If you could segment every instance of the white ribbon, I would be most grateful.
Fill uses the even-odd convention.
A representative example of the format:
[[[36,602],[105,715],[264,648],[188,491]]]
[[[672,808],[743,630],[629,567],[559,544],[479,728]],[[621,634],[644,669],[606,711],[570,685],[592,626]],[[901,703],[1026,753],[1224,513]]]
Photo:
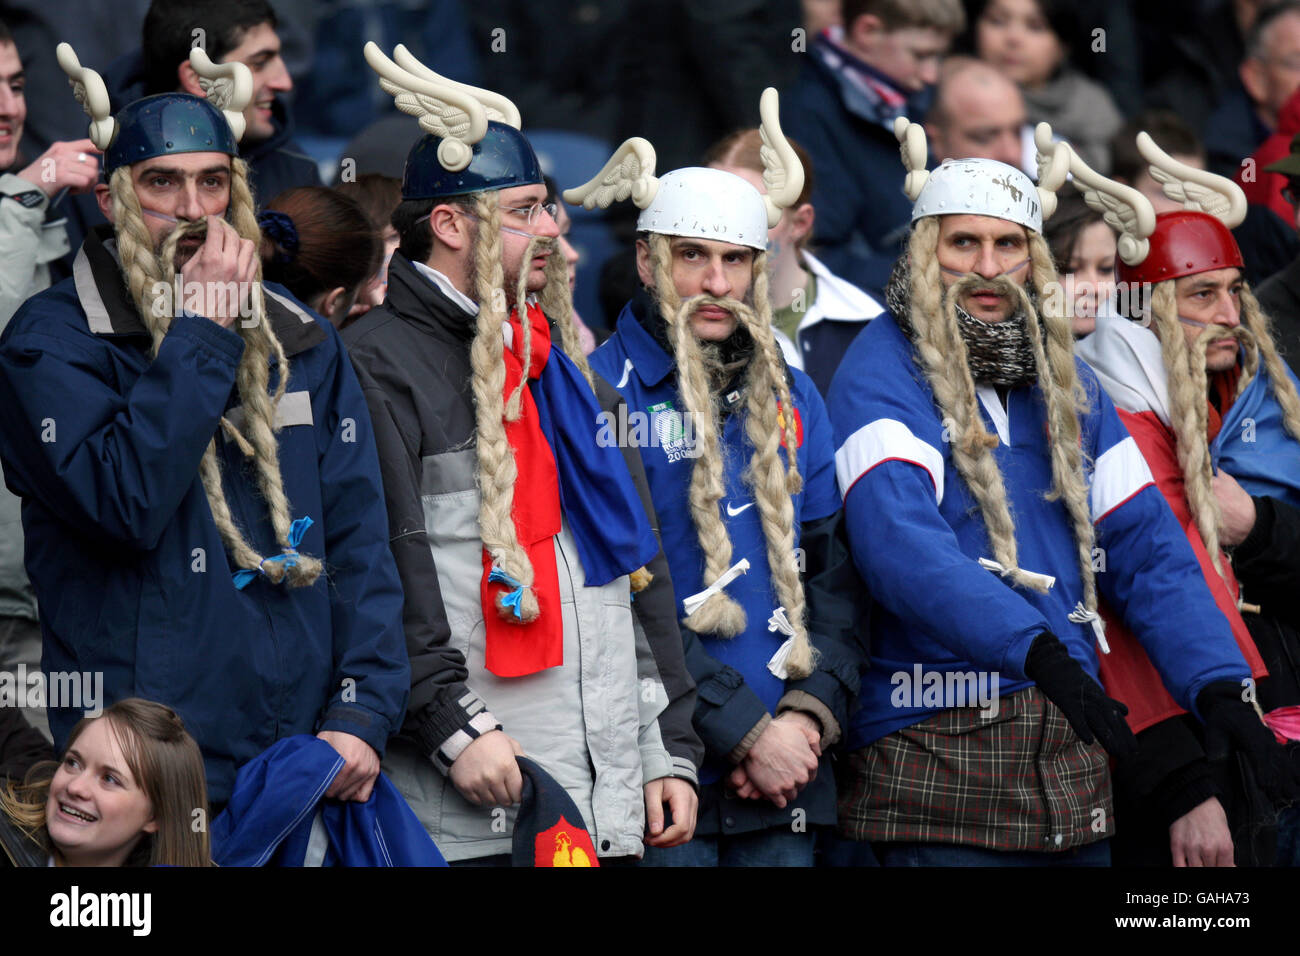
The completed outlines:
[[[719,593],[739,575],[748,571],[750,565],[747,559],[743,558],[721,575],[712,585],[697,593],[689,596],[682,601],[684,614],[689,617],[713,595]]]
[[[994,560],[983,557],[977,560],[981,567],[999,574],[1001,576],[1006,577],[1017,571],[1033,582],[1038,582],[1045,590],[1054,587],[1055,580],[1054,576],[1029,571],[1018,568],[1008,568]]]
[[[795,630],[786,615],[784,606],[782,606],[775,609],[768,622],[768,631],[786,634],[787,638],[768,662],[767,667],[772,674],[780,679],[785,680],[788,676],[787,661],[792,651],[795,634]]]
[[[1068,616],[1068,620],[1077,624],[1091,623],[1099,648],[1103,654],[1109,654],[1110,650],[1105,637],[1104,624],[1099,614],[1094,610],[1088,610],[1080,601]]]

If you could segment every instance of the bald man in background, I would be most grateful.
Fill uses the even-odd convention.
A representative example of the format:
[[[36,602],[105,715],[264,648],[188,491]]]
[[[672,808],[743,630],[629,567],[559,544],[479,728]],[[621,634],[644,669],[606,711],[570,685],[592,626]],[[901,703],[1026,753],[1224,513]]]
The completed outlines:
[[[939,161],[950,158],[983,158],[996,160],[1024,170],[1033,177],[1037,170],[1026,164],[1027,159],[1032,160],[1033,152],[1024,100],[1017,86],[988,64],[970,57],[952,57],[944,62],[932,107],[927,114],[924,126],[933,159]]]

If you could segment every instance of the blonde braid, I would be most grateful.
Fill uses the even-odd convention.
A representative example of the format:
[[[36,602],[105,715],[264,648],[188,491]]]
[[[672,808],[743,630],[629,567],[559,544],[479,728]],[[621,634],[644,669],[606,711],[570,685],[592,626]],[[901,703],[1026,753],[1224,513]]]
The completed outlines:
[[[977,502],[995,560],[1008,569],[1004,575],[1019,586],[1044,591],[1044,586],[1018,568],[1015,532],[1003,479],[991,451],[999,441],[984,428],[968,363],[968,355],[955,313],[955,292],[945,296],[936,252],[940,224],[935,216],[918,221],[910,239],[912,323],[916,334],[915,345],[920,362],[951,437],[950,445],[954,466]]]
[[[259,485],[277,542],[284,551],[290,551],[291,511],[283,488],[274,429],[274,404],[268,392],[270,356],[276,357],[280,374],[274,400],[277,404],[287,386],[289,367],[282,347],[265,318],[265,303],[261,288],[261,273],[258,261],[250,296],[251,316],[239,319],[232,327],[244,340],[245,348],[236,371],[236,387],[245,411],[245,428],[250,432],[251,442],[223,415],[221,425],[246,455],[254,459]],[[226,501],[215,443],[209,444],[200,463],[200,475],[217,529],[238,568],[261,571],[273,584],[285,580],[292,587],[311,586],[323,568],[318,558],[297,552],[292,566],[286,561],[265,562],[249,544],[235,522]],[[233,225],[242,238],[260,242],[260,232],[251,208],[252,196],[247,181],[247,164],[233,158],[230,211]],[[155,262],[169,285],[175,277],[175,252],[181,238],[206,231],[205,221],[179,224],[169,233]],[[155,356],[172,319],[170,315],[160,321],[150,312],[149,324]],[[133,211],[130,200],[123,207],[129,219]],[[138,200],[131,188],[130,197],[138,210]]]
[[[794,558],[794,513],[790,481],[798,482],[796,429],[784,364],[770,329],[770,318],[765,326],[762,306],[767,300],[766,282],[756,285],[754,299],[758,309],[736,309],[736,315],[756,343],[756,350],[746,377],[747,400],[745,431],[754,449],[745,479],[753,489],[765,537],[770,574],[778,600],[794,630],[792,648],[785,662],[788,675],[797,679],[811,675],[817,655],[807,633],[804,588]],[[797,466],[791,470],[782,462],[779,449],[784,439],[787,462]],[[759,255],[754,264],[766,274],[765,256]]]
[[[531,371],[532,357],[532,334],[531,325],[527,314],[528,280],[532,258],[538,249],[550,244],[550,240],[537,236],[532,236],[528,241],[520,264],[515,291],[514,308],[519,319],[523,338],[520,380],[506,404],[505,411],[505,420],[512,422],[517,421],[521,415],[522,397]]]
[[[1163,361],[1167,372],[1170,423],[1175,436],[1175,447],[1182,472],[1189,509],[1216,571],[1223,577],[1224,571],[1219,555],[1218,528],[1222,520],[1220,508],[1212,489],[1211,464],[1208,440],[1207,378],[1204,360],[1204,349],[1208,342],[1201,343],[1201,361],[1195,361],[1195,350],[1188,348],[1179,318],[1174,280],[1166,280],[1156,284],[1152,294],[1151,307],[1159,334]]]
[[[691,420],[695,436],[694,462],[689,489],[689,504],[705,562],[704,584],[710,587],[729,569],[732,561],[732,545],[720,513],[719,504],[725,494],[717,408],[710,388],[701,347],[690,325],[693,303],[681,303],[671,275],[671,255],[669,238],[653,233],[649,240],[658,301],[671,338],[678,371],[678,390],[683,406],[680,413]],[[742,607],[723,590],[712,595],[682,622],[696,632],[732,638],[745,630],[746,616]]]
[[[506,320],[499,197],[496,192],[479,194],[474,211],[480,223],[474,246],[476,292],[479,306],[475,335],[471,348],[472,384],[475,404],[480,501],[479,520],[481,539],[494,564],[522,585],[518,618],[505,602],[505,591],[497,596],[497,613],[507,621],[531,622],[539,616],[539,606],[533,590],[534,571],[526,549],[520,545],[512,512],[518,469],[504,429],[504,391],[505,378],[503,325]]]
[[[796,425],[793,402],[786,374],[786,366],[780,349],[772,332],[772,315],[769,296],[769,275],[766,252],[756,254],[753,264],[752,280],[755,320],[747,326],[756,347],[756,357],[768,365],[768,376],[774,384],[781,407],[779,425],[784,436],[789,453],[787,457],[787,490],[790,495],[796,494],[802,489],[802,480],[798,470],[797,456],[793,450],[797,447]]]
[[[1087,409],[1087,399],[1078,376],[1073,351],[1073,337],[1068,316],[1045,313],[1040,317],[1047,334],[1045,346],[1039,316],[1023,287],[1017,285],[1038,373],[1039,385],[1045,400],[1053,476],[1053,488],[1047,500],[1062,500],[1072,523],[1083,590],[1083,604],[1089,612],[1097,610],[1097,591],[1092,556],[1095,534],[1085,477],[1079,413]],[[1033,287],[1041,292],[1057,279],[1050,250],[1040,235],[1031,232],[1029,241]]]
[[[578,330],[573,318],[572,297],[568,282],[568,266],[558,249],[547,260],[545,269],[546,283],[540,296],[540,302],[544,313],[555,322],[560,332],[563,350],[579,369],[595,392],[594,377],[587,356],[583,350]]]
[[[1300,397],[1285,363],[1279,353],[1272,335],[1272,321],[1261,309],[1257,300],[1247,285],[1243,283],[1240,294],[1242,322],[1252,333],[1255,341],[1257,361],[1262,361],[1268,374],[1273,394],[1282,411],[1285,430],[1295,439],[1300,441]],[[1239,395],[1250,379],[1244,373],[1239,383]],[[1246,371],[1253,375],[1253,370],[1248,367]]]
[[[173,309],[167,309],[164,316],[156,315],[153,285],[163,280],[163,269],[143,217],[143,211],[131,180],[129,166],[121,166],[111,174],[109,185],[121,269],[133,301],[153,340],[153,351],[155,355],[173,315]]]

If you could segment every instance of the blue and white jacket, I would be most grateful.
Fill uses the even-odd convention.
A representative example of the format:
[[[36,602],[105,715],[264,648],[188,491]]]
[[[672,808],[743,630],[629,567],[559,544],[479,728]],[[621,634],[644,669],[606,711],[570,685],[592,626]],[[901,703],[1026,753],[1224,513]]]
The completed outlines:
[[[1067,619],[1083,596],[1074,540],[1065,505],[1045,499],[1052,486],[1044,403],[1037,385],[1010,389],[1005,409],[992,387],[977,388],[985,425],[1001,439],[993,454],[1005,481],[1016,532],[1020,568],[1054,576],[1057,584],[1045,593],[1015,588],[977,562],[993,556],[976,501],[955,469],[940,414],[925,376],[914,360],[912,345],[891,314],[875,319],[851,346],[831,387],[829,401],[837,446],[836,465],[857,564],[873,595],[873,668],[865,674],[848,746],[860,747],[944,709],[896,694],[894,675],[921,672],[997,674],[1002,696],[1030,685],[1023,668],[1030,643],[1045,630],[1056,635],[1091,676],[1098,676],[1092,627]],[[1099,592],[1140,640],[1177,702],[1192,712],[1198,691],[1213,680],[1243,680],[1250,675],[1224,618],[1206,588],[1193,552],[1152,478],[1142,456],[1088,365],[1076,362],[1089,410],[1080,416],[1091,510],[1097,533],[1094,557]]]
[[[708,752],[701,782],[714,782],[730,768],[725,758],[766,713],[774,713],[783,695],[793,688],[806,691],[846,718],[849,698],[865,662],[837,642],[822,642],[811,627],[810,636],[823,655],[817,670],[803,681],[780,680],[766,666],[786,637],[767,628],[779,603],[772,586],[765,540],[752,489],[742,480],[753,450],[744,432],[744,412],[727,416],[722,433],[726,495],[719,507],[733,547],[732,562],[747,558],[751,568],[725,589],[746,610],[747,630],[730,640],[682,631],[687,642],[687,663],[698,686],[696,724]],[[704,589],[704,560],[688,502],[693,461],[691,436],[683,430],[675,362],[635,316],[640,300],[622,311],[614,334],[591,356],[592,368],[618,388],[630,412],[627,433],[610,437],[640,442],[635,426],[646,423],[641,450],[678,601]],[[797,454],[804,489],[793,497],[796,546],[802,525],[836,515],[841,504],[835,480],[830,424],[822,398],[806,374],[793,369],[791,390],[802,437]]]

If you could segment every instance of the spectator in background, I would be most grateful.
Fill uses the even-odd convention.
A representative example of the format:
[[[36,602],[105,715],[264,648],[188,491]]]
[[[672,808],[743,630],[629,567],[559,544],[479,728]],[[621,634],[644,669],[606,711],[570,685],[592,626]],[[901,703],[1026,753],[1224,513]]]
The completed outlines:
[[[803,143],[818,170],[818,187],[811,200],[821,213],[818,225],[822,258],[828,268],[864,289],[883,289],[909,223],[910,205],[902,194],[894,120],[902,114],[923,115],[942,60],[953,38],[965,28],[966,19],[959,0],[845,0],[842,6],[843,26],[832,28],[811,42],[799,80],[784,94],[786,132]]]
[[[1300,87],[1287,100],[1280,112],[1276,129],[1250,157],[1251,162],[1242,163],[1236,172],[1235,179],[1251,204],[1266,206],[1286,222],[1294,221],[1294,210],[1282,192],[1288,184],[1287,175],[1273,169],[1271,165],[1287,157],[1292,152],[1295,134],[1300,131]]]
[[[355,201],[327,187],[317,186],[292,189],[270,201],[258,218],[262,233],[261,254],[264,279],[286,286],[297,298],[340,329],[346,325],[352,307],[361,288],[375,277],[383,261],[383,246],[374,225]]]
[[[1209,146],[1208,169],[1229,178],[1236,175],[1244,159],[1252,154],[1278,125],[1281,108],[1300,83],[1300,1],[1283,0],[1261,10],[1245,35],[1245,53],[1239,69],[1240,84],[1234,89],[1230,88],[1203,126],[1204,140]]]
[[[401,242],[392,221],[392,216],[401,201],[401,180],[377,173],[363,173],[352,180],[335,184],[333,188],[359,205],[383,243],[381,264],[376,274],[362,286],[344,324],[348,323],[382,302],[386,294],[388,266],[392,256]]]
[[[1023,169],[1028,164],[1032,168],[1032,131],[1028,124],[1024,100],[1018,87],[993,67],[979,60],[966,57],[954,57],[944,63],[933,104],[926,116],[925,127],[931,155],[937,160],[971,157],[993,159]]]
[[[87,193],[93,189],[99,171],[98,151],[89,139],[55,143],[33,160],[20,149],[27,112],[26,93],[27,77],[19,52],[6,25],[0,22],[0,172],[0,285],[0,331],[25,299],[51,285],[50,263],[69,251],[69,241],[63,225],[47,216],[52,198],[64,191]]]
[[[23,301],[51,285],[51,264],[69,251],[69,240],[62,220],[51,216],[50,202],[64,191],[87,193],[93,188],[98,172],[98,151],[89,139],[56,143],[31,162],[20,155],[27,109],[26,98],[27,77],[17,49],[6,25],[0,22],[0,169],[5,171],[0,177],[0,332],[4,329]],[[24,549],[19,498],[0,485],[0,670],[14,672],[23,664],[30,675],[39,671],[41,662],[41,636],[34,593],[24,567]],[[49,729],[44,706],[23,708],[27,720],[48,738]]]
[[[1136,135],[1145,130],[1156,144],[1177,161],[1199,169],[1205,169],[1207,157],[1205,147],[1192,128],[1178,116],[1167,111],[1147,111],[1123,126],[1112,142],[1113,180],[1134,187],[1148,199],[1158,214],[1182,209],[1182,203],[1166,195],[1159,183],[1150,176],[1147,162],[1137,149]],[[1246,280],[1253,284],[1262,283],[1267,277],[1284,268],[1300,253],[1300,241],[1294,228],[1265,206],[1249,205],[1244,221],[1231,231],[1245,259]]]
[[[316,164],[293,140],[293,122],[281,95],[292,91],[292,82],[281,56],[276,14],[267,0],[153,0],[143,23],[141,52],[120,59],[106,71],[105,78],[115,110],[144,96],[167,92],[183,92],[204,95],[188,57],[199,29],[205,51],[214,62],[240,61],[248,66],[253,76],[254,95],[244,113],[246,128],[240,144],[240,157],[249,164],[251,186],[258,203],[296,186],[321,184]]]
[[[1199,128],[1230,91],[1244,97],[1240,90],[1239,67],[1245,55],[1245,37],[1258,14],[1261,5],[1272,0],[1147,0],[1129,4],[1136,27],[1136,47],[1140,51],[1143,103],[1147,109],[1169,109]],[[1125,110],[1130,117],[1141,110]],[[1112,52],[1108,36],[1108,52]]]
[[[1256,295],[1263,312],[1273,320],[1275,337],[1279,352],[1293,371],[1300,370],[1300,253],[1285,266],[1276,272],[1258,286]],[[1283,178],[1285,185],[1281,192],[1292,210],[1290,219],[1300,228],[1300,132],[1292,140],[1290,155],[1267,167],[1269,172]]]
[[[832,377],[848,347],[867,322],[884,311],[882,305],[865,292],[831,272],[806,249],[812,237],[816,213],[810,200],[814,187],[813,163],[801,145],[789,140],[804,169],[804,187],[794,203],[783,211],[781,222],[768,232],[769,293],[774,331],[788,365],[806,372],[824,398]],[[705,156],[705,165],[740,176],[765,195],[759,129],[740,130],[714,144]]]
[[[1109,142],[1124,120],[1106,88],[1085,76],[1070,63],[1071,54],[1088,49],[1080,44],[1088,35],[1075,0],[987,0],[973,22],[975,53],[1020,86],[1031,122],[1048,121],[1056,134],[1070,142],[1090,166],[1104,173],[1109,169]]]
[[[1072,187],[1064,187],[1058,195],[1058,206],[1053,216],[1044,226],[1044,234],[1062,283],[1073,335],[1078,339],[1091,333],[1095,328],[1098,311],[1109,308],[1115,285],[1114,271],[1116,263],[1117,241],[1115,234],[1103,219],[1102,214],[1092,209]]]

